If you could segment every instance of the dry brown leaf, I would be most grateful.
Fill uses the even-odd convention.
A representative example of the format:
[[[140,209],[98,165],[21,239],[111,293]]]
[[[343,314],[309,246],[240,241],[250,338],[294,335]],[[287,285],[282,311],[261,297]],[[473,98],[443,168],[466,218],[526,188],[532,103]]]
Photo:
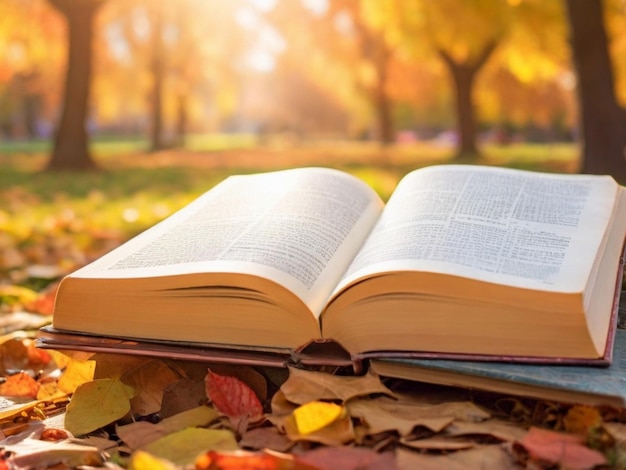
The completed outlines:
[[[206,403],[207,399],[204,380],[200,380],[187,378],[183,378],[165,387],[163,394],[162,403],[160,413],[161,418],[165,418]]]
[[[423,426],[435,432],[439,432],[454,421],[454,417],[450,415],[437,415],[433,413],[426,407],[421,410],[417,407],[409,407],[403,406],[393,407],[385,406],[380,398],[375,399],[358,399],[350,400],[346,405],[350,416],[359,418],[366,423],[368,429],[367,434],[372,435],[387,431],[397,431],[402,437],[410,434],[416,426]]]
[[[443,469],[448,470],[484,470],[488,469],[509,470],[519,470],[519,467],[501,445],[490,445],[488,446],[481,446],[466,450],[446,453],[442,455],[432,455],[404,449],[400,448],[396,450],[396,456],[397,468],[400,470],[439,470]]]
[[[98,353],[93,355],[90,359],[95,361],[96,365],[94,375],[94,379],[105,378],[114,378],[119,379],[152,360],[151,358],[129,355],[119,354]]]
[[[435,432],[439,432],[455,420],[475,422],[484,420],[489,418],[489,414],[471,402],[454,402],[429,405],[420,404],[420,405],[397,401],[385,396],[370,399],[362,398],[350,400],[346,405],[351,416],[360,418],[366,422],[371,434],[385,431],[396,430],[402,435],[408,435],[417,426],[423,426]]]
[[[400,443],[405,446],[413,449],[420,450],[454,451],[468,449],[476,447],[476,443],[469,440],[463,440],[442,435],[436,435],[431,437],[420,439],[412,439],[401,438]]]
[[[176,381],[180,378],[170,367],[160,360],[152,360],[123,375],[122,380],[133,387],[137,393],[131,400],[131,407],[133,412],[138,415],[143,416],[155,413],[160,411],[163,397],[163,391],[166,386]]]
[[[273,396],[271,401],[271,405],[272,413],[277,416],[288,415],[292,413],[299,405],[288,400],[282,390],[279,389]]]
[[[287,452],[293,447],[294,443],[284,434],[279,432],[277,428],[273,426],[263,426],[246,431],[243,435],[239,443],[242,448],[255,450],[270,449],[279,452]]]
[[[492,418],[481,422],[470,422],[456,421],[445,429],[446,435],[453,436],[478,435],[486,435],[491,436],[499,440],[507,442],[511,442],[522,439],[525,435],[527,431],[523,426],[507,421]]]
[[[69,468],[78,467],[84,465],[101,466],[104,461],[102,454],[98,448],[65,441],[53,443],[36,439],[25,439],[16,444],[4,446],[5,450],[14,454],[8,459],[13,468],[47,468],[52,466],[61,462]]]
[[[320,372],[316,372],[293,368],[289,368],[289,379],[280,387],[287,400],[300,405],[314,400],[340,400],[344,402],[355,397],[365,396],[373,394],[386,394],[391,396],[392,392],[382,384],[379,377],[369,373],[363,376],[338,376]]]

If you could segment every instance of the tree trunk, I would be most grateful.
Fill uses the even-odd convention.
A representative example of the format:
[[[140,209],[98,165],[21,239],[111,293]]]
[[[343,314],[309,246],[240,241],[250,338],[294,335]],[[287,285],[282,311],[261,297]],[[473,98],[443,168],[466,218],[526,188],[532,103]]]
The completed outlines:
[[[570,29],[572,54],[578,80],[577,92],[578,94],[582,148],[581,173],[611,174],[622,183],[626,183],[626,161],[624,157],[624,151],[626,143],[626,122],[623,109],[619,105],[615,96],[613,72],[608,50],[608,41],[604,25],[602,1],[576,0],[566,0]]]
[[[473,91],[476,75],[487,60],[497,45],[495,40],[486,45],[475,60],[462,63],[457,62],[450,54],[443,50],[438,51],[448,68],[454,84],[457,127],[457,158],[476,158],[479,154],[477,143],[477,129],[473,96]]]
[[[52,155],[47,165],[47,170],[81,170],[92,169],[96,167],[89,151],[89,137],[86,129],[91,80],[93,24],[96,11],[105,0],[48,0],[66,18],[69,36],[68,41],[68,57],[62,113],[55,137]]]
[[[374,103],[376,110],[378,125],[378,136],[382,145],[385,146],[394,142],[394,129],[391,112],[392,104],[387,91],[388,74],[387,70],[389,53],[386,44],[379,44],[378,46],[380,49],[376,55],[375,62],[377,73],[377,82],[375,86],[374,97]]]
[[[163,35],[163,14],[158,4],[153,12],[151,28],[152,38],[152,55],[150,67],[152,78],[152,88],[150,96],[151,130],[150,128],[150,150],[154,152],[165,148],[165,144],[163,134],[163,99],[164,79],[165,69],[163,55],[164,51],[162,33]]]

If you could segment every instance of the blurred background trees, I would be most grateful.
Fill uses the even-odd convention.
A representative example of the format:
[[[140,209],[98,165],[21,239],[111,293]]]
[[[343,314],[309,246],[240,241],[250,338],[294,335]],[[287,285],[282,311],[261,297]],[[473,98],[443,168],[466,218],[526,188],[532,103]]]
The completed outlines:
[[[322,139],[371,140],[385,146],[427,141],[452,144],[456,156],[464,161],[479,157],[484,142],[573,141],[581,145],[581,171],[612,174],[626,182],[624,101],[626,97],[626,6],[622,0],[584,1],[494,0],[172,0],[3,0],[0,4],[0,141],[43,139],[52,141],[49,169],[94,167],[89,151],[89,137],[144,137],[150,150],[187,146],[186,136],[208,133],[242,133],[264,142],[278,135],[303,142]]]

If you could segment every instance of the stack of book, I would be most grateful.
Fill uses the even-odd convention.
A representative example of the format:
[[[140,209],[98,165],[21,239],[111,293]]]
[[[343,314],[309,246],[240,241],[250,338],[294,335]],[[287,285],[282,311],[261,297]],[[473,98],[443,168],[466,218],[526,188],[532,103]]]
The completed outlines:
[[[626,334],[617,328],[626,230],[626,190],[608,176],[552,174],[483,166],[441,165],[414,170],[401,180],[386,204],[372,188],[349,173],[327,168],[304,168],[230,177],[176,213],[97,260],[62,279],[58,292],[52,325],[42,330],[38,343],[41,347],[122,353],[282,367],[328,365],[351,366],[357,374],[369,367],[380,375],[575,402],[624,406],[626,398]]]

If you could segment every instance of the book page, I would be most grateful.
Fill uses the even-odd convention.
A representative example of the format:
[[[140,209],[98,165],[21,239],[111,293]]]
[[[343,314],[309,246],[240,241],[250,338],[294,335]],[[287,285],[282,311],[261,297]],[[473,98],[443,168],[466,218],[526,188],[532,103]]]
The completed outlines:
[[[595,254],[603,238],[615,204],[618,187],[612,178],[603,176],[543,174],[519,170],[452,165],[426,168],[412,172],[401,181],[374,230],[352,265],[338,290],[357,279],[383,271],[416,270],[444,273],[500,284],[552,291],[582,291],[594,261]]]
[[[178,275],[193,273],[249,273],[267,278],[285,286],[297,295],[317,313],[349,264],[382,210],[383,203],[375,191],[357,178],[340,171],[320,168],[305,168],[253,175],[232,176],[172,216],[97,261],[74,273],[72,277],[124,278]]]

